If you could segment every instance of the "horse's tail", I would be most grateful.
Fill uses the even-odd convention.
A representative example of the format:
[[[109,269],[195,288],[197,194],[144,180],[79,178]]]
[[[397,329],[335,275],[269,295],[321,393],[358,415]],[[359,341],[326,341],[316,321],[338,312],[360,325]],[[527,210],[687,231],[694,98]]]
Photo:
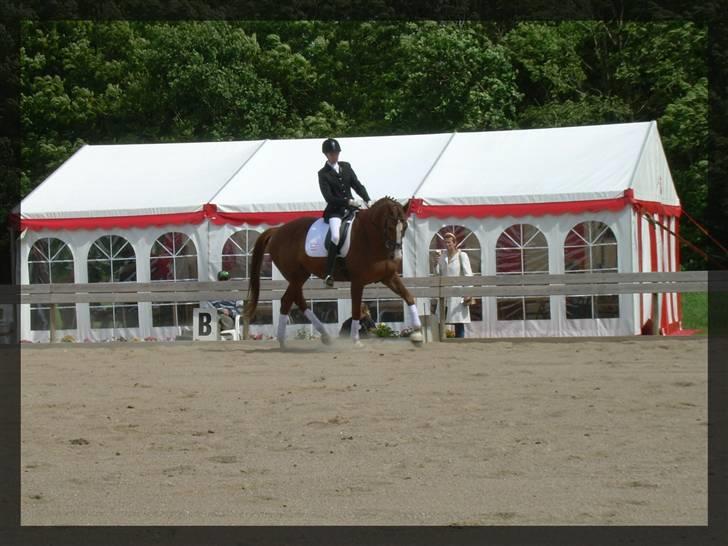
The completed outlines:
[[[278,228],[270,228],[263,232],[258,238],[254,246],[250,274],[250,280],[247,301],[245,305],[245,315],[250,322],[255,314],[259,298],[260,288],[260,273],[266,247],[270,239]]]

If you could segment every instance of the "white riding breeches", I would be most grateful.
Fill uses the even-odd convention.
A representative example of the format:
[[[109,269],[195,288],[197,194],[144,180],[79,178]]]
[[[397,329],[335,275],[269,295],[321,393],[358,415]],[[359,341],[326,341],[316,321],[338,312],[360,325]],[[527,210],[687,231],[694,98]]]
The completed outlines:
[[[342,219],[338,217],[330,217],[329,220],[329,227],[331,235],[331,241],[334,245],[338,245],[340,237],[340,231]]]

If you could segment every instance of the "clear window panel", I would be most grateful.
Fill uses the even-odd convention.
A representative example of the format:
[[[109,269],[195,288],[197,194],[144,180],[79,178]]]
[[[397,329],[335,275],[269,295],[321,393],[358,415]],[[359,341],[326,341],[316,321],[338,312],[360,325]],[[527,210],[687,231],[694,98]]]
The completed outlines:
[[[614,318],[619,318],[619,295],[599,295],[595,297],[595,301],[596,317],[601,319]]]
[[[496,272],[500,274],[503,273],[522,273],[522,250],[517,248],[515,249],[496,249]]]
[[[528,248],[523,250],[524,262],[524,269],[525,273],[548,273],[548,250],[545,248]]]
[[[173,262],[171,257],[163,257],[159,258],[150,258],[150,277],[152,281],[167,280],[174,280]]]
[[[110,261],[88,261],[88,283],[105,282],[109,282],[112,280],[111,276]]]
[[[338,305],[337,301],[314,301],[312,304],[312,310],[322,323],[329,324],[338,323]]]
[[[475,298],[476,303],[470,306],[470,315],[471,321],[476,322],[482,321],[482,298]]]
[[[585,271],[589,269],[588,258],[588,247],[584,246],[579,247],[568,247],[564,249],[564,256],[565,270],[566,272]]]
[[[175,280],[198,280],[197,257],[181,257],[176,259],[176,275]]]
[[[258,304],[255,315],[250,324],[259,325],[273,325],[273,310],[272,301],[268,300],[266,301],[259,301]],[[301,317],[306,321],[305,316],[301,313]],[[295,310],[300,312],[296,306]]]
[[[133,259],[124,259],[122,260],[115,260],[113,263],[113,280],[116,282],[132,282],[136,281],[136,261]]]
[[[56,330],[73,330],[77,328],[75,304],[57,304],[55,312],[55,326]],[[31,331],[50,331],[51,317],[52,310],[50,305],[42,304],[31,304]]]
[[[497,298],[497,319],[501,321],[524,320],[523,298]]]
[[[178,326],[187,326],[191,327],[193,323],[193,310],[199,306],[199,302],[185,302],[176,304],[177,310]]]
[[[566,319],[589,319],[593,318],[592,309],[592,296],[566,296]]]
[[[29,278],[30,284],[45,284],[50,283],[50,268],[48,262],[36,262],[32,263],[29,263]]]
[[[175,315],[174,304],[166,303],[155,304],[152,305],[152,323],[154,327],[158,327],[175,326]]]
[[[74,275],[73,262],[51,262],[51,282],[56,283],[74,283]]]
[[[550,297],[530,297],[525,299],[525,316],[526,320],[550,320]]]
[[[592,222],[592,242],[595,244],[612,244],[616,245],[617,241],[615,236],[613,232],[606,224],[599,222]]]
[[[91,324],[91,328],[97,329],[104,328],[114,328],[114,310],[112,304],[102,305],[104,304],[91,304],[89,307],[89,311]]]
[[[67,244],[59,239],[53,238],[49,239],[50,243],[50,259],[53,261],[73,261],[73,256]]]
[[[547,242],[543,233],[534,226],[525,224],[523,226],[523,246],[529,248],[543,248],[547,247]]]
[[[496,248],[519,248],[522,244],[522,232],[520,223],[511,226],[504,231],[499,238],[496,245]]]
[[[617,271],[617,245],[598,245],[592,247],[592,266],[593,270],[597,271],[612,270]]]
[[[390,323],[395,322],[404,322],[404,313],[403,302],[400,298],[396,300],[379,300],[378,304],[379,304],[378,322],[386,322]]]

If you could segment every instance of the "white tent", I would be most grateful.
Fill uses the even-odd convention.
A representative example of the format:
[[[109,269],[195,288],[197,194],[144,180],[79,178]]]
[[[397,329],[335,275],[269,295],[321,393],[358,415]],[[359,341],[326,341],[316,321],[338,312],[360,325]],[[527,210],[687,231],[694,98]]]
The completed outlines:
[[[372,137],[341,138],[342,160],[350,162],[374,199],[387,195],[403,200],[414,198],[410,228],[405,239],[404,276],[427,276],[442,230],[457,230],[478,274],[527,274],[532,272],[635,271],[673,271],[679,267],[677,232],[680,206],[654,122],[549,129]],[[318,216],[324,206],[315,175],[324,162],[319,139],[209,143],[108,146],[85,146],[23,200],[18,212],[21,235],[19,258],[20,283],[47,282],[56,270],[64,281],[89,282],[106,279],[98,272],[109,266],[108,280],[117,280],[115,266],[135,260],[135,281],[161,278],[212,280],[219,269],[233,267],[244,278],[249,251],[257,234],[267,227],[303,215]],[[651,313],[645,297],[634,296],[554,298],[485,299],[473,310],[474,319],[467,330],[469,336],[590,335],[638,334]],[[141,303],[138,307],[78,304],[65,309],[64,332],[78,339],[100,340],[112,337],[171,338],[183,331],[190,315],[176,307]],[[47,340],[47,308],[22,306],[22,339]],[[661,298],[658,321],[665,334],[680,327],[677,295]],[[333,304],[333,322],[340,323],[350,315],[349,301]],[[254,325],[253,332],[272,333],[278,306],[269,305],[269,324]],[[403,312],[380,316],[399,328]],[[668,229],[655,228],[646,215]]]

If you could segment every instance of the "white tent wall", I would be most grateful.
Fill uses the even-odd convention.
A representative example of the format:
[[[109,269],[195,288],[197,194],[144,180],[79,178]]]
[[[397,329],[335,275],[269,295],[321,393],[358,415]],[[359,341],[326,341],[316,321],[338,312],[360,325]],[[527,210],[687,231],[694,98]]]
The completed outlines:
[[[546,238],[548,246],[548,260],[549,274],[564,274],[564,242],[569,231],[579,223],[590,221],[602,222],[610,228],[616,237],[618,252],[618,271],[623,272],[634,271],[632,216],[631,209],[626,208],[617,212],[609,212],[539,216],[488,218],[436,218],[412,219],[414,234],[408,234],[406,248],[415,265],[412,273],[417,276],[429,276],[428,249],[433,238],[443,226],[463,226],[472,231],[479,241],[481,250],[481,274],[486,275],[496,275],[496,243],[503,231],[515,224],[529,224],[538,228]],[[466,337],[509,337],[630,335],[635,333],[634,309],[635,303],[630,295],[620,295],[619,300],[620,318],[610,319],[566,319],[565,296],[550,296],[550,320],[518,320],[508,321],[498,320],[496,298],[483,298],[483,320],[466,325]],[[418,308],[427,308],[427,299],[419,297]]]
[[[127,240],[134,249],[136,260],[136,274],[137,282],[147,282],[151,281],[150,264],[150,255],[153,244],[160,236],[170,232],[178,232],[187,235],[195,245],[197,256],[198,280],[209,280],[207,263],[208,249],[207,227],[205,223],[198,225],[169,226],[108,230],[56,230],[26,231],[21,239],[20,250],[20,279],[22,284],[29,284],[29,274],[28,259],[31,248],[36,241],[46,238],[56,238],[66,243],[73,254],[74,266],[74,282],[79,283],[88,283],[88,268],[87,257],[94,242],[102,236],[117,235]],[[152,323],[152,302],[140,302],[138,311],[139,321],[139,328],[91,328],[89,307],[88,303],[75,304],[77,329],[73,330],[57,330],[56,335],[58,339],[68,335],[79,341],[104,341],[122,337],[126,339],[153,337],[160,340],[170,340],[179,335],[190,334],[190,328],[183,326],[154,327]],[[49,342],[50,330],[31,330],[30,305],[21,305],[21,340]]]

